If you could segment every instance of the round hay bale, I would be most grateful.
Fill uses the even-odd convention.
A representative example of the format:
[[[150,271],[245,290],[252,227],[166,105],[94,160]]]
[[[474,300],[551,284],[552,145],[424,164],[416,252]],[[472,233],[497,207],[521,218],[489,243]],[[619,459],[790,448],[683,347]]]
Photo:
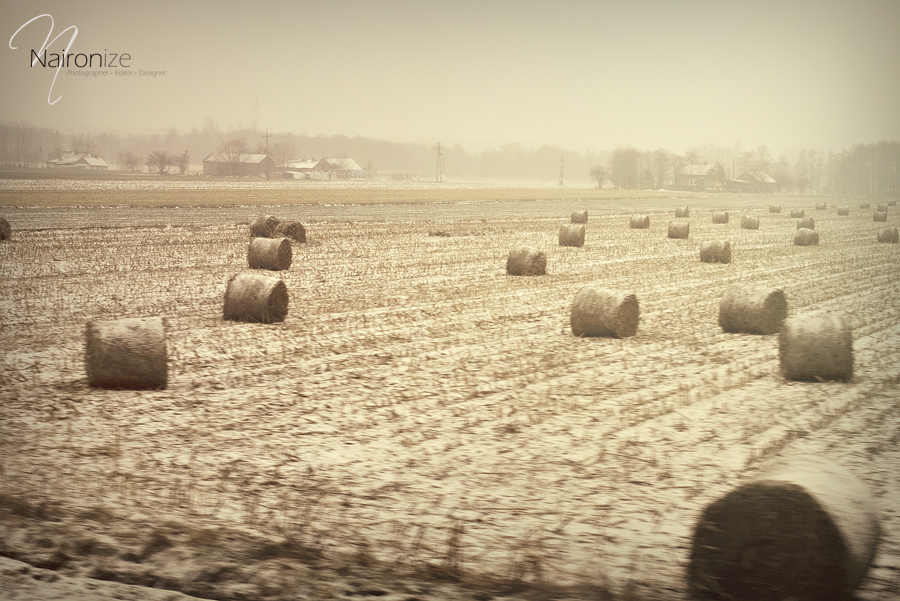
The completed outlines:
[[[849,206],[844,206],[846,207],[838,207],[837,210],[837,215],[840,216],[849,216]]]
[[[630,227],[634,229],[648,229],[650,224],[649,215],[636,214],[631,216],[630,223]]]
[[[813,217],[805,217],[798,220],[797,225],[797,229],[806,228],[806,229],[815,230],[815,221]]]
[[[800,246],[819,245],[819,237],[818,232],[807,228],[801,228],[796,231],[794,239],[794,244]]]
[[[581,247],[584,245],[585,235],[585,225],[569,224],[564,224],[560,227],[559,236],[559,245],[562,246]]]
[[[876,211],[873,215],[873,222],[886,222],[887,220],[887,215],[886,211],[884,212],[880,211]]]
[[[230,278],[226,289],[223,308],[223,317],[229,320],[268,323],[283,321],[288,312],[288,303],[289,299],[286,285],[281,279],[254,273],[241,273]]]
[[[782,289],[760,287],[744,284],[733,284],[727,288],[719,307],[719,325],[725,333],[743,333],[765,335],[778,333],[787,315],[787,303]]]
[[[781,371],[786,380],[810,381],[851,380],[853,373],[852,329],[846,317],[842,315],[817,317],[806,317],[802,316],[786,319],[779,335],[779,351]]]
[[[803,209],[792,209],[790,213],[790,217],[793,218],[803,218],[805,215],[805,210]]]
[[[729,219],[728,213],[723,211],[717,211],[712,213],[712,223],[717,224],[727,224]]]
[[[280,237],[289,238],[297,242],[302,243],[306,243],[306,235],[305,228],[301,222],[295,221],[284,221],[277,224],[273,233],[273,237]]]
[[[637,332],[640,312],[637,297],[633,294],[609,290],[589,285],[584,287],[576,294],[571,308],[570,321],[573,334],[578,337],[589,336],[597,336],[622,338],[632,336]]]
[[[897,201],[895,200],[890,200],[886,203],[888,207],[893,207],[897,206]]]
[[[869,209],[871,205],[867,202],[863,202],[865,203],[861,203],[859,206],[860,209]]]
[[[587,223],[588,218],[588,214],[587,210],[577,210],[572,212],[571,217],[571,223],[579,224],[583,224]]]
[[[675,218],[688,218],[690,215],[689,206],[684,206],[682,207],[677,207],[675,211]]]
[[[782,206],[780,205],[771,205],[770,203],[769,208],[769,213],[781,213]]]
[[[876,506],[869,491],[851,472],[825,458],[801,455],[780,459],[769,464],[754,478],[707,506],[703,511],[694,529],[688,569],[688,591],[692,599],[745,601],[793,599],[799,601],[846,601],[861,582],[873,561],[881,533]]]
[[[741,224],[741,229],[746,229],[759,230],[759,218],[752,216],[746,216],[746,215],[742,217]]]
[[[264,269],[276,271],[289,270],[292,260],[292,249],[290,241],[286,238],[253,238],[250,242],[247,255],[249,267],[253,269]]]
[[[823,202],[820,202],[815,204],[815,209],[818,210],[825,210],[827,207],[827,203]]]
[[[877,237],[878,242],[887,243],[900,243],[900,234],[897,227],[888,227],[886,228],[882,228],[878,230]]]
[[[676,239],[687,239],[689,236],[689,230],[690,222],[678,222],[670,221],[668,228],[668,237]]]
[[[546,257],[544,253],[528,246],[520,246],[509,252],[506,268],[508,274],[513,275],[529,276],[544,275],[546,272]]]
[[[887,212],[888,210],[888,205],[886,204],[878,204],[876,210],[879,212]]]
[[[250,235],[253,237],[271,238],[274,234],[276,228],[281,221],[272,215],[264,215],[253,220],[250,225]]]
[[[0,217],[0,240],[7,240],[11,238],[11,227],[8,221],[4,218]]]
[[[86,326],[85,367],[89,385],[98,388],[138,390],[143,389],[164,389],[167,385],[167,351],[165,335],[165,322],[163,318],[127,318],[107,321],[91,320]]]
[[[731,247],[730,242],[726,241],[715,240],[713,241],[707,241],[702,243],[700,251],[700,261],[707,262],[731,263]]]

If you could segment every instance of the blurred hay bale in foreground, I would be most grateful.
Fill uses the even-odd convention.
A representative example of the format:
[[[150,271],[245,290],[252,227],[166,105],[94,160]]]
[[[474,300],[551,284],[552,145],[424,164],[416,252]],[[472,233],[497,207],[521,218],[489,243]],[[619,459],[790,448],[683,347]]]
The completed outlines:
[[[158,317],[145,318],[127,318],[107,321],[91,320],[86,325],[85,366],[89,386],[112,389],[162,389],[167,387],[167,350],[165,336],[165,321]]]
[[[229,320],[268,323],[283,321],[288,312],[288,304],[289,298],[285,283],[281,279],[254,273],[242,273],[231,277],[228,282],[223,305],[223,317]]]
[[[785,320],[779,335],[779,352],[780,368],[785,379],[797,381],[824,381],[839,380],[848,381],[852,379],[854,366],[852,329],[848,320],[843,314],[830,316],[796,316]]]
[[[725,333],[744,333],[766,335],[779,333],[788,311],[785,295],[781,289],[761,287],[745,284],[733,284],[727,288],[719,307],[719,325]]]
[[[609,290],[590,285],[582,288],[575,296],[570,313],[570,325],[575,336],[597,336],[623,338],[634,335],[637,331],[640,313],[638,300],[634,294]]]

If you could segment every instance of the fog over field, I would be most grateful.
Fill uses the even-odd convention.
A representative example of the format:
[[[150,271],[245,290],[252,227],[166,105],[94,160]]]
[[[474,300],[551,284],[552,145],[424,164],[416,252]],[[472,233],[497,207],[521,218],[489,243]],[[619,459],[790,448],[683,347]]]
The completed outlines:
[[[892,1],[755,3],[689,2],[423,2],[257,3],[159,2],[149,6],[119,2],[75,3],[54,0],[38,4],[6,3],[2,9],[0,119],[70,132],[140,133],[199,129],[214,124],[221,128],[381,138],[399,142],[459,144],[471,152],[514,142],[529,147],[550,144],[574,151],[609,150],[621,144],[676,150],[710,143],[752,150],[763,143],[779,154],[807,147],[833,150],[900,137],[900,78],[900,5]],[[59,54],[70,41],[68,68],[32,65],[31,51]]]

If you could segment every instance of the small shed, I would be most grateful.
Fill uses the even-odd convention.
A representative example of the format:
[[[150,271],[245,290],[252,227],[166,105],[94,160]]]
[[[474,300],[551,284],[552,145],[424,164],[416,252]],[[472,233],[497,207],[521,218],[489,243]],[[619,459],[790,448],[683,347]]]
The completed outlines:
[[[243,154],[232,156],[221,153],[212,153],[203,160],[203,174],[217,176],[263,176],[274,171],[275,167],[274,161],[267,154]]]

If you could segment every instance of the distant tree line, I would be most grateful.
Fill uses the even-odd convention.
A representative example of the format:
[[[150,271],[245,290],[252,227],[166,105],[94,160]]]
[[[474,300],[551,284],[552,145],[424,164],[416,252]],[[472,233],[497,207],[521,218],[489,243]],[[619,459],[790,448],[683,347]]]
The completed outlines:
[[[443,149],[443,172],[452,178],[483,178],[556,182],[562,173],[565,183],[593,180],[599,185],[628,189],[673,187],[675,174],[690,165],[722,165],[729,177],[739,177],[742,173],[769,174],[777,183],[779,191],[812,194],[879,196],[900,196],[900,142],[861,143],[839,153],[805,149],[792,161],[785,154],[776,159],[765,145],[752,150],[711,145],[690,148],[680,155],[663,148],[645,151],[629,145],[602,152],[573,152],[550,144],[531,149],[520,144],[508,144],[471,153],[458,144]],[[85,152],[102,157],[122,172],[146,171],[160,174],[189,173],[191,158],[197,165],[213,151],[233,157],[237,163],[250,153],[267,153],[266,141],[261,132],[248,129],[224,131],[208,116],[201,127],[182,134],[174,129],[152,134],[63,134],[56,130],[21,124],[0,124],[0,167],[38,167],[69,152]],[[352,157],[363,169],[427,174],[435,172],[436,151],[433,145],[392,142],[362,137],[312,135],[283,132],[274,134],[268,142],[268,153],[279,167],[296,160],[329,157]]]

